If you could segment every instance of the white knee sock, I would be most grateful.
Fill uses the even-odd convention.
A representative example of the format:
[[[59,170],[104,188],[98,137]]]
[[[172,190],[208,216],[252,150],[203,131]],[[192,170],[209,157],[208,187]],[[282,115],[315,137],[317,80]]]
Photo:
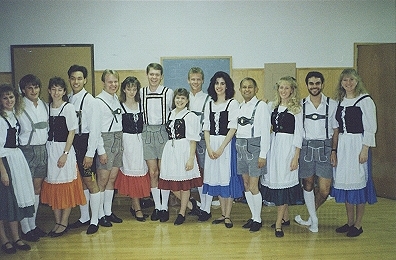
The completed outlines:
[[[245,193],[245,197],[248,205],[251,212],[252,217],[250,218],[253,219],[254,219],[255,214],[254,211],[255,210],[253,198],[252,196],[254,195],[249,191],[248,191],[246,192]]]
[[[89,220],[90,220],[89,212],[90,194],[88,189],[86,189],[85,188],[84,193],[87,203],[84,205],[80,205],[80,213],[81,215],[79,220],[83,223]]]
[[[315,201],[314,191],[313,190],[310,192],[304,190],[303,195],[304,193],[304,198],[307,209],[310,216],[311,222],[309,229],[312,232],[318,232],[318,219],[316,214]]]
[[[105,216],[104,211],[104,192],[99,192],[100,194],[100,199],[99,212],[98,210],[99,214],[98,217],[99,219]]]
[[[29,224],[28,218],[25,218],[20,221],[21,227],[22,232],[25,234],[29,232],[30,231],[31,231]]]
[[[30,230],[34,230],[36,227],[36,219],[39,203],[39,195],[35,195],[35,200],[34,207],[35,211],[33,215],[33,217],[29,218],[28,219]]]
[[[160,190],[156,187],[155,188],[151,188],[151,191],[154,202],[155,209],[160,210],[161,208],[161,200],[160,196],[161,196]]]
[[[170,194],[170,190],[160,190],[161,192],[161,208],[159,209],[164,210],[166,210],[167,212],[168,208],[168,202]]]
[[[206,194],[204,194],[205,198],[205,204],[203,208],[201,204],[201,210],[203,210],[208,213],[212,212],[211,211],[211,204],[213,197],[213,196]]]
[[[103,210],[104,208],[104,213],[106,216],[110,216],[112,212],[112,203],[114,192],[114,190],[105,190],[104,193],[104,205]]]
[[[197,188],[199,193],[200,199],[201,204],[203,200],[204,200],[203,191],[203,186],[201,186]]]
[[[90,201],[91,215],[91,219],[90,224],[98,225],[99,213],[100,204],[101,200],[100,192],[96,192],[98,193],[90,194]]]
[[[261,219],[262,201],[262,196],[260,192],[258,194],[254,195],[252,195],[252,198],[254,206],[254,211],[253,220],[259,223],[261,223]]]

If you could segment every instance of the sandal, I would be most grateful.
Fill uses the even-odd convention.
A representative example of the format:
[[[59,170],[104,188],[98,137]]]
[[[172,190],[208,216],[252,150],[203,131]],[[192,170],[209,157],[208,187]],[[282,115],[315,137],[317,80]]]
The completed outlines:
[[[56,224],[65,228],[63,231],[59,232],[53,232],[51,237],[59,237],[65,234],[68,230],[68,226],[63,225],[63,224],[58,223]]]

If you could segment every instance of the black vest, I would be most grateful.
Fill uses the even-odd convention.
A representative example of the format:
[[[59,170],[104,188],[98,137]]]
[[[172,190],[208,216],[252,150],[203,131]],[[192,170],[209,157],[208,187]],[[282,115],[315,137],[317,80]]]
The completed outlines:
[[[348,133],[354,133],[352,134],[363,133],[364,131],[362,119],[362,111],[360,107],[356,106],[356,104],[365,98],[370,97],[369,95],[364,95],[366,96],[363,96],[354,103],[353,106],[346,107],[341,106],[339,101],[336,113],[336,120],[338,121],[339,125],[339,133],[343,133],[344,131],[344,123],[342,117],[342,112],[345,107],[345,117],[344,116],[345,123],[345,127]]]
[[[228,108],[233,99],[230,99],[225,109],[225,111],[221,111],[220,113],[219,120],[219,125],[218,133],[216,133],[216,131],[215,112],[212,112],[212,102],[214,101],[210,101],[209,105],[210,107],[210,113],[209,117],[210,123],[210,135],[221,135],[226,136],[229,130],[228,125],[229,121],[228,117],[229,113]]]
[[[294,134],[295,126],[295,118],[293,114],[287,112],[287,108],[285,111],[279,113],[278,111],[278,107],[276,107],[272,113],[271,116],[271,120],[272,128],[273,132],[278,133],[283,133]]]
[[[172,129],[170,126],[170,125],[173,120],[169,120],[170,114],[169,115],[168,120],[165,126],[166,130],[167,131],[169,140],[174,139],[182,139],[186,137],[186,133],[185,135],[186,129],[184,117],[190,112],[187,112],[182,118],[176,119],[174,121],[174,127],[173,125],[174,130],[175,138],[173,138],[172,133]]]
[[[8,126],[7,132],[6,141],[4,145],[4,148],[16,148],[18,144],[17,143],[17,137],[16,139],[17,131],[19,134],[20,130],[18,119],[17,122],[16,127],[12,127],[8,120],[3,116],[2,116],[5,121],[7,122]]]
[[[123,110],[124,110],[124,114],[122,114],[122,128],[123,128],[122,132],[124,133],[133,134],[137,134],[142,133],[143,129],[143,115],[141,107],[141,105],[139,102],[139,113],[135,114],[131,113],[127,113],[126,109],[122,103],[120,103]]]
[[[50,113],[50,108],[49,111],[49,124],[48,141],[61,142],[66,142],[69,133],[66,122],[66,118],[64,116],[60,116],[64,108],[68,103],[65,103],[59,113],[58,116],[51,116]]]

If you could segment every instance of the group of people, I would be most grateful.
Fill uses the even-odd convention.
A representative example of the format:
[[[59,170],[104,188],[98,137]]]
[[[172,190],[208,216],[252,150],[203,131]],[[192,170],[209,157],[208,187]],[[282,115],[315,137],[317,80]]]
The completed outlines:
[[[211,217],[211,203],[214,196],[220,198],[221,216],[213,220],[213,224],[224,224],[226,228],[233,228],[231,216],[233,200],[245,196],[252,217],[242,226],[254,233],[262,227],[261,212],[263,199],[277,205],[277,218],[273,226],[276,237],[284,237],[282,226],[291,225],[287,206],[305,203],[309,214],[309,220],[303,220],[300,215],[294,217],[297,223],[308,226],[311,232],[318,232],[318,217],[316,212],[331,193],[337,202],[346,203],[347,223],[335,230],[350,237],[358,236],[363,232],[362,223],[365,203],[376,203],[375,191],[368,167],[369,147],[375,146],[376,119],[375,105],[355,70],[347,69],[340,74],[335,101],[323,95],[324,77],[320,72],[312,71],[307,74],[305,81],[309,96],[301,100],[296,80],[288,75],[277,82],[275,99],[268,103],[257,98],[258,86],[252,77],[243,78],[238,87],[244,100],[240,103],[234,99],[235,91],[234,84],[229,74],[220,70],[211,77],[207,93],[203,93],[204,74],[202,68],[194,67],[189,70],[187,80],[191,90],[180,88],[173,90],[162,85],[163,69],[159,63],[150,63],[146,69],[148,86],[143,88],[136,77],[127,77],[122,83],[118,99],[119,75],[115,70],[105,70],[102,75],[103,91],[94,98],[85,88],[88,72],[84,66],[74,65],[68,69],[69,82],[72,93],[68,95],[65,81],[58,77],[51,78],[48,85],[49,105],[40,99],[41,81],[30,73],[19,81],[20,95],[17,89],[7,85],[0,85],[0,174],[0,237],[2,251],[15,254],[16,249],[30,250],[30,246],[23,241],[38,241],[42,236],[60,237],[70,228],[87,227],[87,234],[97,233],[99,226],[108,227],[123,221],[112,212],[114,190],[131,198],[130,212],[137,221],[144,222],[149,216],[142,212],[140,199],[151,196],[154,202],[154,209],[150,217],[152,221],[169,221],[168,201],[171,191],[180,201],[180,210],[173,224],[183,225],[187,213],[198,216],[198,221],[208,221]],[[55,218],[55,226],[48,234],[36,226],[36,214],[40,202],[52,206]],[[80,204],[80,217],[75,223],[68,224],[71,209]],[[189,193],[194,187],[199,191],[199,204]],[[11,241],[7,236],[3,222],[9,222]],[[19,236],[19,222],[22,230]]]

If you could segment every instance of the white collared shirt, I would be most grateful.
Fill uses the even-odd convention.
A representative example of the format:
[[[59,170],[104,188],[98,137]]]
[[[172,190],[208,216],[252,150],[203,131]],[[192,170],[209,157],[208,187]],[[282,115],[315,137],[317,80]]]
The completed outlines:
[[[260,144],[260,153],[259,157],[265,159],[268,151],[270,147],[270,130],[271,124],[268,105],[264,101],[258,102],[258,104],[256,109],[253,124],[254,125],[248,124],[244,126],[238,124],[237,128],[236,137],[239,138],[252,138],[252,128],[254,127],[254,137],[261,137]],[[258,101],[259,101],[255,95],[251,100],[247,102],[243,101],[240,105],[239,113],[238,118],[245,117],[251,119],[254,109]]]
[[[93,158],[98,145],[98,141],[101,135],[101,124],[99,112],[98,107],[100,106],[99,102],[103,102],[94,98],[91,94],[87,92],[85,88],[76,94],[71,94],[69,98],[69,102],[73,104],[76,111],[80,111],[81,103],[86,92],[87,93],[82,106],[81,125],[81,133],[89,133],[88,144],[87,151],[85,156]],[[80,134],[80,126],[76,130],[76,135]],[[79,120],[77,116],[77,121]]]
[[[40,122],[48,122],[48,104],[39,99],[36,107],[32,101],[25,97],[23,97],[23,101],[26,107],[24,108],[32,120],[34,124]],[[30,121],[26,114],[23,112],[18,116],[18,120],[21,126],[21,131],[19,135],[20,145],[27,145],[32,131],[32,126]],[[41,145],[46,144],[48,137],[48,127],[43,129],[36,129],[33,133],[32,138],[29,145]]]
[[[326,130],[325,125],[326,119],[322,119],[314,120],[308,118],[304,118],[304,138],[307,140],[326,140]],[[309,95],[305,100],[305,115],[310,115],[315,113],[321,115],[326,115],[327,98],[323,93],[321,101],[317,109],[313,104]],[[337,102],[329,98],[328,122],[328,138],[332,138],[334,129],[338,128],[338,123],[335,117],[336,112],[337,108]],[[302,100],[302,108],[304,105],[304,100]]]

